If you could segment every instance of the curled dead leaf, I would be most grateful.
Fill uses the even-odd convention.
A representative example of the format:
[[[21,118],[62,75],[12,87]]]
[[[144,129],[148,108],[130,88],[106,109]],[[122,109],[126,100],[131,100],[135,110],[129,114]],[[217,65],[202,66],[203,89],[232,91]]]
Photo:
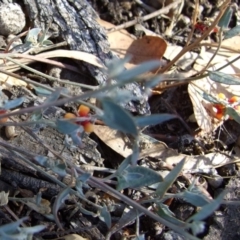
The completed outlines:
[[[126,64],[126,68],[129,68],[146,61],[155,60],[160,60],[167,48],[167,44],[165,40],[158,36],[145,36],[140,39],[137,39],[122,28],[121,30],[108,33],[108,38],[110,45],[111,50],[118,56],[122,58],[128,55],[133,56],[129,64]],[[98,19],[99,24],[107,28],[114,28],[114,25],[100,19]]]

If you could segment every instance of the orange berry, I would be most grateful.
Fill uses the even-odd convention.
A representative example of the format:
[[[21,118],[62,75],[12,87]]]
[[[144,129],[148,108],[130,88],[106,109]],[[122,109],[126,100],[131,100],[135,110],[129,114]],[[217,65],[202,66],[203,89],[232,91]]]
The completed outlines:
[[[93,132],[94,126],[91,122],[87,121],[83,122],[80,124],[83,126],[84,130],[84,131],[89,133]]]
[[[78,109],[78,113],[80,117],[86,117],[90,111],[90,108],[84,105],[80,105]]]
[[[220,120],[223,118],[224,114],[222,113],[218,113],[215,115],[215,119],[216,118]]]
[[[229,103],[234,103],[239,101],[239,97],[235,96],[234,96],[229,99],[228,100]]]
[[[76,118],[76,115],[72,113],[66,113],[64,116],[65,119],[69,119]]]
[[[224,93],[220,93],[217,95],[218,99],[222,99],[222,100],[226,99],[226,97]]]
[[[4,123],[7,122],[8,118],[9,117],[4,117],[6,118],[1,118],[0,121],[0,123]],[[3,114],[4,114],[8,111],[4,109],[3,109],[1,110],[0,111],[0,115]]]

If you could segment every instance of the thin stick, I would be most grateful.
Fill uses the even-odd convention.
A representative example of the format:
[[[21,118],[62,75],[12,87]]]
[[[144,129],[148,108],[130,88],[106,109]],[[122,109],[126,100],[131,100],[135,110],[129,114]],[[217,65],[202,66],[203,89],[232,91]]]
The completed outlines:
[[[163,73],[170,69],[176,62],[179,59],[187,52],[193,49],[198,46],[201,41],[205,39],[214,28],[217,24],[223,15],[230,2],[230,0],[226,0],[222,5],[222,6],[218,15],[212,24],[204,33],[204,34],[193,43],[183,48],[173,60],[164,67],[163,68],[158,70],[157,73]]]
[[[197,16],[199,12],[199,0],[197,0],[195,1],[195,5],[194,12],[192,18],[192,27],[191,31],[188,36],[187,42],[186,42],[185,46],[189,45],[190,42],[192,38],[194,31],[197,18]]]
[[[219,31],[219,41],[218,46],[216,50],[206,65],[198,74],[199,75],[203,74],[209,66],[213,60],[216,56],[221,46],[222,40],[222,27]]]
[[[231,51],[235,53],[240,53],[240,50],[236,50],[235,47],[228,46],[224,45],[221,45],[221,49],[225,49]],[[202,43],[198,46],[201,46],[199,47],[204,46],[217,48],[218,47],[218,43],[209,43],[206,42]],[[224,42],[221,43],[224,44]]]
[[[136,19],[125,23],[117,26],[113,28],[107,29],[108,31],[108,33],[114,32],[119,30],[127,28],[136,24],[140,21],[146,21],[152,18],[159,16],[160,14],[164,14],[168,13],[171,8],[173,8],[181,2],[182,2],[182,0],[178,0],[161,9],[147,15],[143,17],[139,18]]]
[[[11,39],[8,44],[4,52],[4,53],[8,53],[9,52],[9,48],[10,48],[13,42],[26,35],[26,34],[30,31],[28,30]]]

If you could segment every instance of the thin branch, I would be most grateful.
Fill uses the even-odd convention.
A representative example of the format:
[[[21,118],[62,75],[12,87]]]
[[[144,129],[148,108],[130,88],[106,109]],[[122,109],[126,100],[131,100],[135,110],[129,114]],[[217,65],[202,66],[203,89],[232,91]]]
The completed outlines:
[[[158,70],[157,73],[163,73],[170,69],[176,62],[178,60],[186,53],[197,47],[199,47],[198,46],[202,40],[204,40],[215,27],[225,12],[230,2],[230,0],[227,0],[223,3],[218,15],[212,24],[204,33],[204,34],[193,43],[183,48],[173,60],[164,67]]]
[[[199,0],[195,0],[195,4],[194,11],[192,18],[192,27],[191,31],[188,36],[187,41],[185,45],[185,46],[189,45],[189,44],[191,40],[195,29],[195,25],[197,20],[197,16],[199,13]]]
[[[125,23],[117,26],[113,28],[108,29],[108,33],[110,33],[133,26],[139,22],[140,21],[146,21],[155,17],[159,16],[159,15],[168,13],[171,8],[173,8],[179,4],[183,0],[177,0],[165,7],[161,8],[161,9],[149,14],[144,16],[145,17],[138,18],[136,19]]]

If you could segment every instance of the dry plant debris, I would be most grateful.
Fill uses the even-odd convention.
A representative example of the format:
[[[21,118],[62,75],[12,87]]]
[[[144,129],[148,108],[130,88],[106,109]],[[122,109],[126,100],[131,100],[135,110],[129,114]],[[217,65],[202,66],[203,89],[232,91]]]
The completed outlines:
[[[221,190],[239,180],[240,99],[239,62],[239,9],[234,1],[146,1],[71,1],[61,0],[58,8],[52,0],[46,7],[41,0],[29,9],[29,0],[23,4],[16,0],[13,4],[0,1],[0,16],[6,21],[1,29],[3,50],[0,54],[0,115],[1,135],[0,142],[1,162],[0,185],[0,239],[59,239],[70,240],[93,239],[166,239],[172,238],[185,239],[210,239],[216,226],[210,220],[218,221],[217,216],[223,214],[220,206],[234,211],[240,196]],[[43,24],[33,18],[33,12],[44,6],[49,13],[39,11]],[[223,235],[232,237],[224,227],[229,220],[227,215],[225,222],[221,222]],[[13,8],[13,16],[4,17],[7,8]],[[62,18],[70,25],[65,30]],[[16,21],[16,14],[20,14],[21,21]],[[52,16],[51,21],[42,20],[48,16]],[[51,10],[58,9],[55,15],[51,15]],[[97,18],[93,6],[101,18]],[[78,32],[82,26],[83,35]],[[70,17],[66,16],[66,9]]]

